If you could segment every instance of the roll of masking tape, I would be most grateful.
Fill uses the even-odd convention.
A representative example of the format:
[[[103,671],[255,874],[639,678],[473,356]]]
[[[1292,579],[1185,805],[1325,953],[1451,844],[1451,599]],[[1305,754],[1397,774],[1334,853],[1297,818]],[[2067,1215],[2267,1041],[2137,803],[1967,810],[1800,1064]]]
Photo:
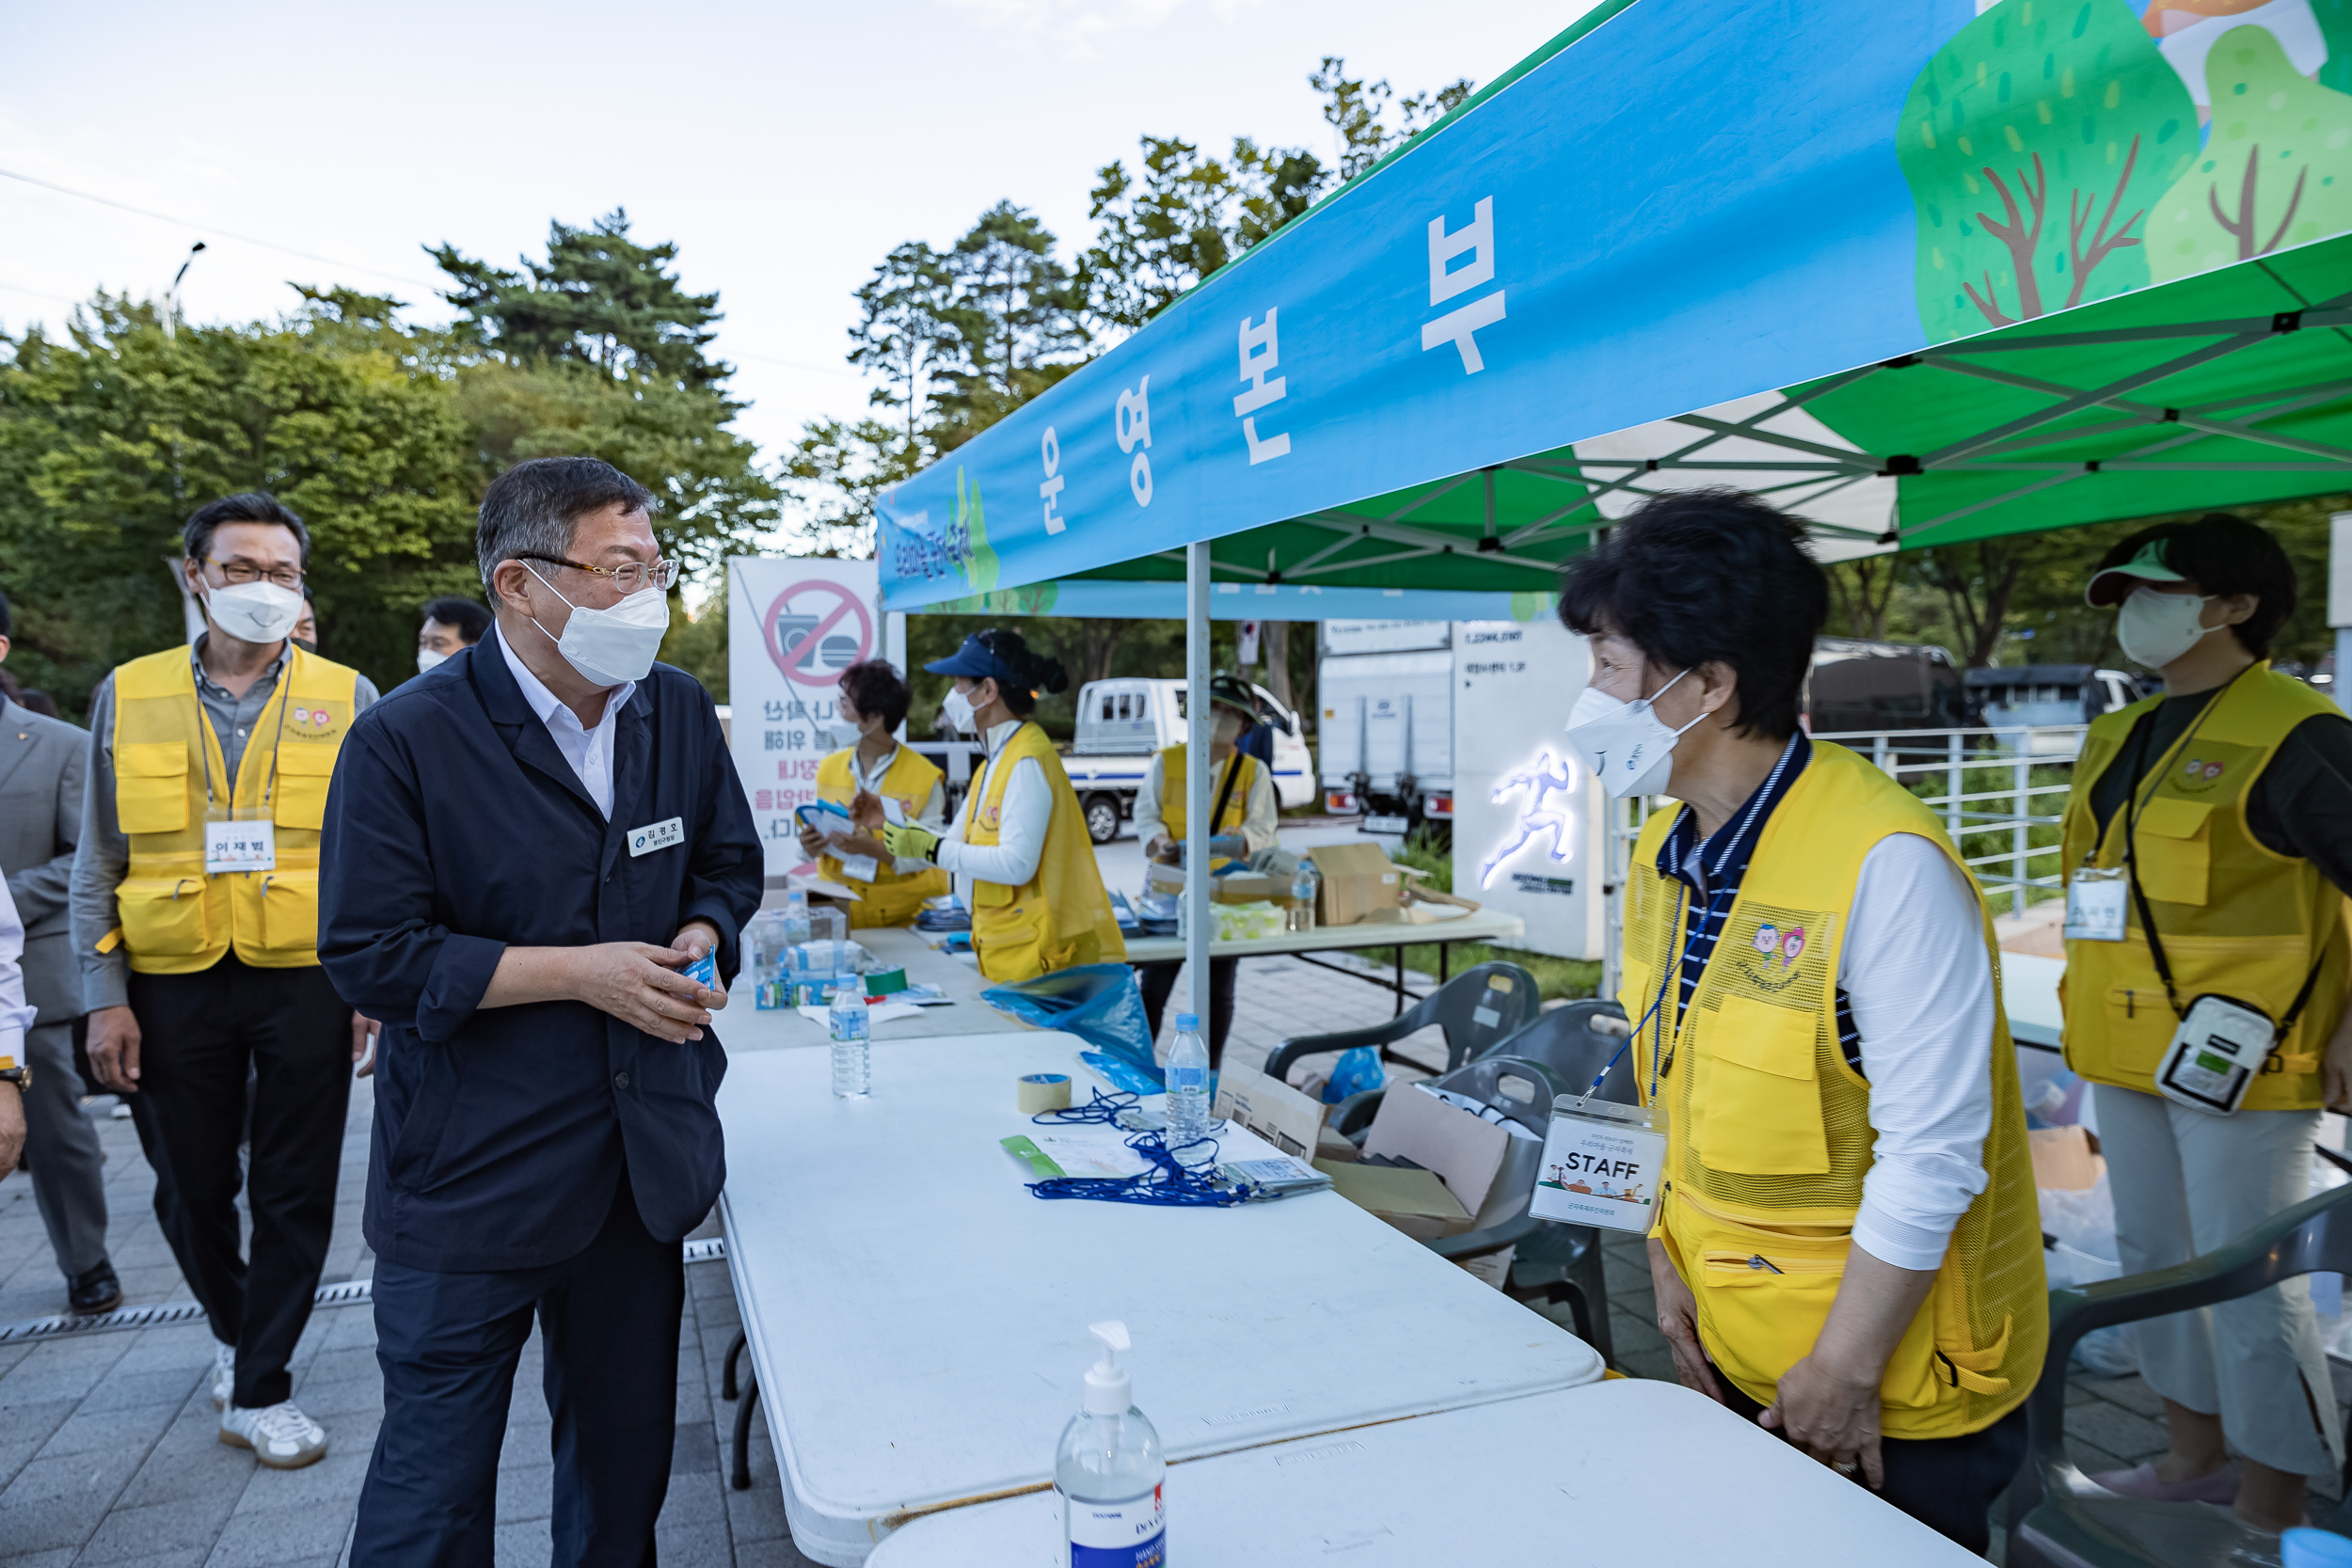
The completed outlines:
[[[1071,1078],[1067,1075],[1057,1073],[1037,1073],[1023,1076],[1017,1080],[1018,1110],[1025,1115],[1034,1115],[1068,1107],[1072,1102]]]

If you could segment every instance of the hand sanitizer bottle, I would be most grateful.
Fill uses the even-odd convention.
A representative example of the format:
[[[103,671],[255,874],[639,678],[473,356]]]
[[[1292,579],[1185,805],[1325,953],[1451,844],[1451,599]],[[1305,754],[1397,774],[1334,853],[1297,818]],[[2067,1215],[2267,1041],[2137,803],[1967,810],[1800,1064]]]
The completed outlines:
[[[1070,1568],[1163,1568],[1165,1561],[1164,1458],[1161,1443],[1152,1424],[1132,1402],[1130,1377],[1117,1358],[1131,1347],[1124,1323],[1111,1321],[1091,1324],[1089,1331],[1104,1346],[1102,1359],[1087,1372],[1082,1409],[1064,1429],[1055,1462],[1055,1487],[1064,1505]]]

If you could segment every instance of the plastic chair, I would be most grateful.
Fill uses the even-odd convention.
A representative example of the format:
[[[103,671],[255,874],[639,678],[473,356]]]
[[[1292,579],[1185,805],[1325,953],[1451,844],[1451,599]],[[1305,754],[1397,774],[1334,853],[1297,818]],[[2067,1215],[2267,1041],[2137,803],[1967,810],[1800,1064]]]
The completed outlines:
[[[1286,1038],[1269,1056],[1263,1071],[1280,1082],[1294,1063],[1309,1055],[1338,1053],[1362,1046],[1384,1048],[1433,1024],[1441,1028],[1447,1043],[1447,1071],[1490,1050],[1524,1026],[1539,1008],[1538,987],[1533,975],[1519,965],[1494,960],[1465,971],[1403,1014],[1374,1027]]]
[[[1597,1098],[1619,1103],[1636,1103],[1632,1052],[1626,1048],[1630,1032],[1622,1007],[1613,1000],[1583,1000],[1541,1012],[1516,1034],[1498,1043],[1492,1051],[1537,1061],[1551,1069],[1574,1094],[1582,1094],[1605,1067],[1609,1068]]]
[[[2117,1497],[2094,1485],[2066,1456],[2064,1439],[2068,1364],[2074,1343],[2090,1331],[2236,1299],[2302,1274],[2352,1271],[2352,1185],[2335,1188],[2281,1212],[2232,1245],[2172,1268],[2051,1292],[2050,1340],[2042,1372],[2028,1402],[2030,1432],[2028,1458],[2010,1491],[2007,1562],[2013,1568],[2157,1568],[2224,1561],[2246,1533],[2227,1513],[2200,1504],[2153,1503]],[[2323,1524],[2337,1533],[2352,1533],[2352,1503],[2346,1503]]]

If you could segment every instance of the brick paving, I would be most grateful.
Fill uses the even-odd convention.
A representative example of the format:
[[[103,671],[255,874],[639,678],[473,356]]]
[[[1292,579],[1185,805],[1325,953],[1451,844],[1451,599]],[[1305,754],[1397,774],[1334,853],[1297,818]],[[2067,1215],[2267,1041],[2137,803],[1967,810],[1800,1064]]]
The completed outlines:
[[[346,1551],[356,1500],[381,1409],[372,1310],[361,1305],[318,1311],[296,1354],[294,1399],[330,1432],[329,1457],[303,1472],[271,1472],[216,1441],[216,1417],[205,1388],[211,1338],[200,1323],[0,1346],[0,1568],[334,1568]],[[720,1366],[739,1322],[724,1266],[690,1266],[672,1487],[659,1530],[661,1560],[680,1568],[797,1568],[765,1424],[754,1422],[749,1492],[725,1486],[723,1453],[735,1408],[720,1397]],[[1243,965],[1232,1059],[1255,1064],[1284,1037],[1376,1022],[1391,1015],[1392,996],[1375,985],[1284,958]],[[500,1477],[498,1568],[539,1568],[548,1561],[550,1469],[535,1336],[518,1372]],[[91,1103],[107,1150],[113,1249],[132,1306],[190,1299],[148,1210],[152,1181],[128,1121],[112,1119],[101,1100]],[[2069,1440],[2077,1462],[2088,1471],[2137,1463],[2164,1447],[2157,1400],[2139,1378],[2096,1379],[2077,1369],[2070,1383]],[[0,1181],[0,1323],[45,1316],[62,1309],[62,1289],[24,1174]],[[1672,1364],[1657,1330],[1646,1260],[1639,1238],[1615,1238],[1606,1244],[1609,1307],[1619,1369],[1631,1375],[1671,1379]],[[327,1282],[368,1275],[373,1263],[357,1227],[372,1097],[364,1081],[354,1095]],[[1427,1062],[1434,1035],[1405,1049]],[[2352,1395],[2352,1382],[2338,1366],[2339,1395]],[[714,1218],[697,1235],[719,1234]]]

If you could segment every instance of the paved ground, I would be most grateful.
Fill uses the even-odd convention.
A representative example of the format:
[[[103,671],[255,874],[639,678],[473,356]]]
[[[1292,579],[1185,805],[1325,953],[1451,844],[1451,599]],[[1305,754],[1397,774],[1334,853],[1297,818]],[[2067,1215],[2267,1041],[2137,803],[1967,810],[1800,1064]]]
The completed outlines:
[[[297,1354],[295,1399],[331,1433],[329,1458],[304,1472],[274,1473],[216,1441],[216,1418],[204,1387],[211,1337],[199,1323],[0,1346],[0,1568],[333,1568],[346,1548],[357,1495],[382,1404],[368,1307],[326,1308],[316,1315]],[[690,1265],[672,1489],[660,1527],[660,1557],[675,1568],[793,1568],[806,1560],[791,1546],[764,1425],[755,1422],[751,1491],[724,1486],[723,1454],[735,1407],[720,1399],[720,1365],[739,1321],[724,1266]],[[1233,1058],[1252,1062],[1285,1036],[1375,1022],[1391,1012],[1390,994],[1370,984],[1283,958],[1245,964]],[[549,1465],[534,1341],[518,1376],[501,1480],[498,1568],[536,1568],[547,1562]],[[109,1119],[95,1101],[109,1156],[114,1252],[134,1305],[189,1299],[147,1209],[152,1182],[127,1121]],[[2136,1462],[2163,1448],[2155,1399],[2137,1378],[2103,1380],[2077,1373],[2071,1395],[2070,1438],[2086,1470]],[[0,1181],[0,1323],[46,1316],[62,1308],[61,1286],[24,1174]],[[1609,1245],[1610,1311],[1620,1369],[1635,1376],[1672,1377],[1671,1365],[1653,1322],[1648,1273],[1638,1238]],[[367,1276],[372,1266],[356,1221],[371,1100],[364,1082],[355,1096],[346,1135],[344,1180],[326,1280]]]

